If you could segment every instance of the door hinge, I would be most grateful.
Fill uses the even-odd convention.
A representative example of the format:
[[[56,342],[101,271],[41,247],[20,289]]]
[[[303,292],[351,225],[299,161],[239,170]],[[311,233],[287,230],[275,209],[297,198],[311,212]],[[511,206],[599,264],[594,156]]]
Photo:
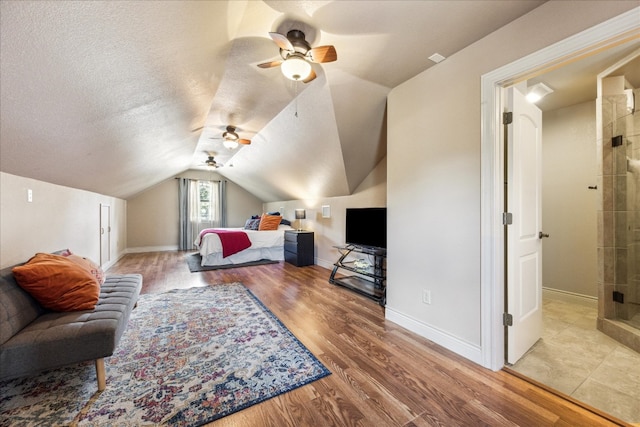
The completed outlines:
[[[513,113],[511,112],[504,112],[503,115],[503,124],[506,125],[511,124],[513,121]]]
[[[513,326],[513,317],[511,314],[507,313],[503,313],[503,325],[506,326]]]
[[[511,225],[513,222],[513,217],[512,213],[508,212],[504,212],[503,215],[503,220],[502,218],[503,225]]]

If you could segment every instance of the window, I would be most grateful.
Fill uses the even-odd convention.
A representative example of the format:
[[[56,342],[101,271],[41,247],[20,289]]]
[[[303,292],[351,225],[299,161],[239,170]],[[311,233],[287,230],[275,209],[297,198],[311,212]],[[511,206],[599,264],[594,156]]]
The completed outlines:
[[[215,220],[213,213],[214,209],[212,198],[213,190],[212,186],[212,182],[208,181],[198,181],[199,207],[199,216],[200,222],[209,222]]]
[[[179,245],[180,250],[189,250],[194,248],[194,242],[202,229],[207,228],[225,227],[226,222],[224,205],[225,203],[225,181],[202,181],[186,178],[180,178],[178,195],[179,197],[179,220],[180,224]]]

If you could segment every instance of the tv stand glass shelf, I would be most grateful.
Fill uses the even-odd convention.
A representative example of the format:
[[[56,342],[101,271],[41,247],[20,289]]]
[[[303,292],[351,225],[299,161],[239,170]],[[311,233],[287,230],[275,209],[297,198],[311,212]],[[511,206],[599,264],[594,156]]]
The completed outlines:
[[[362,247],[354,245],[347,245],[345,246],[333,246],[339,250],[341,255],[339,259],[335,264],[329,279],[330,284],[339,285],[355,291],[376,301],[383,307],[386,303],[386,268],[385,264],[386,250],[382,249]],[[356,275],[335,277],[340,269],[356,273]],[[365,258],[359,255],[367,255]],[[373,264],[369,261],[373,258]]]

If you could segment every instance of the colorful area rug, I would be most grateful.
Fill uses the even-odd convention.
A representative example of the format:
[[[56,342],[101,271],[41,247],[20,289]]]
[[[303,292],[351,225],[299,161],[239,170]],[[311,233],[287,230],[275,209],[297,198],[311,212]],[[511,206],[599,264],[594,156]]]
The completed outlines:
[[[331,374],[278,319],[241,283],[234,283],[171,291],[166,293],[142,295],[116,351],[106,362],[107,389],[98,394],[94,365],[90,362],[50,371],[31,377],[0,382],[0,426],[75,425],[85,426],[148,425],[197,426],[210,422]]]
[[[227,269],[261,265],[278,263],[279,261],[265,259],[261,260],[244,263],[236,264],[228,264],[212,266],[201,266],[202,257],[198,252],[193,254],[187,255],[185,257],[191,273],[197,272],[208,271],[222,269]]]

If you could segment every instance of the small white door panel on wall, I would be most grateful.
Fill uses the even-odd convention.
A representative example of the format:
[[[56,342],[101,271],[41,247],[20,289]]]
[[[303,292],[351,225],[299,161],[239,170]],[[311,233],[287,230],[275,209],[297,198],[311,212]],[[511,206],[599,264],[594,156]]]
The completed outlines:
[[[542,278],[541,207],[542,113],[535,105],[528,102],[516,88],[509,88],[508,93],[508,108],[512,113],[512,122],[507,129],[507,209],[512,215],[513,223],[507,227],[507,311],[511,316],[511,325],[507,327],[507,363],[515,363],[542,336]]]
[[[110,261],[110,237],[111,233],[110,214],[110,205],[100,204],[100,265],[103,266]]]

